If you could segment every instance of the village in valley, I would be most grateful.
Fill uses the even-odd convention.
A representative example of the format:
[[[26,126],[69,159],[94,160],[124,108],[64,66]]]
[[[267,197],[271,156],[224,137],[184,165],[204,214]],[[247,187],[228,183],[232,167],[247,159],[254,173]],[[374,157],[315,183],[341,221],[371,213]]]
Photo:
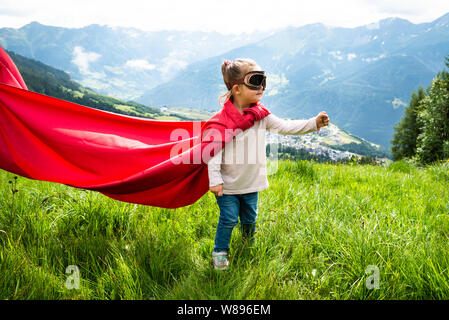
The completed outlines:
[[[321,128],[319,132],[313,132],[302,135],[284,135],[267,132],[267,144],[274,143],[279,144],[297,149],[303,149],[314,155],[328,157],[333,161],[341,161],[353,158],[361,159],[362,155],[355,153],[336,149],[332,146],[339,146],[351,143],[361,144],[364,139],[356,137],[345,132],[332,123],[329,126]],[[384,164],[386,159],[376,157],[375,162],[379,164]],[[380,146],[373,143],[369,144],[374,148],[380,148]]]

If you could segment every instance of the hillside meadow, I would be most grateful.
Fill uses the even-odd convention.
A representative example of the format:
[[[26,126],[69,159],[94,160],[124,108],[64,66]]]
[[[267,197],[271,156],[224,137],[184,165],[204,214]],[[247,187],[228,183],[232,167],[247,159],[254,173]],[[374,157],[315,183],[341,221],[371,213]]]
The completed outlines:
[[[215,271],[210,261],[219,211],[214,195],[209,192],[193,205],[176,209],[166,209],[119,202],[98,193],[54,183],[32,180],[0,170],[0,299],[288,299],[449,299],[449,162],[418,168],[406,162],[394,162],[387,167],[350,164],[340,165],[302,161],[286,161],[278,161],[275,173],[269,176],[270,187],[259,194],[259,214],[256,238],[252,245],[243,242],[238,227],[234,231],[231,246],[230,269],[223,272]]]

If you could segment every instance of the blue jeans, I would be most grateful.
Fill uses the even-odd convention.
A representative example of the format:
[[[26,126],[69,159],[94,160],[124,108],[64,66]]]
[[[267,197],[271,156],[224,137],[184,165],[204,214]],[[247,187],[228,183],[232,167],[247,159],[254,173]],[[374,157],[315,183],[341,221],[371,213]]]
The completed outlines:
[[[220,210],[220,214],[216,232],[214,251],[216,252],[225,251],[229,251],[230,241],[233,229],[238,223],[240,218],[241,229],[243,238],[246,239],[252,239],[254,234],[257,217],[258,192],[251,193],[231,195],[223,194],[222,197],[215,195]]]

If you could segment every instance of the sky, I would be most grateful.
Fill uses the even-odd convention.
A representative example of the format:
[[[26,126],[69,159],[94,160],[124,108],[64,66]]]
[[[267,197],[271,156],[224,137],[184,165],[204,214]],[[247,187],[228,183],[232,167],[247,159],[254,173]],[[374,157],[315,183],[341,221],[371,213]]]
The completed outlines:
[[[275,30],[291,26],[296,27],[314,23],[322,23],[330,27],[354,27],[373,23],[385,18],[396,17],[406,19],[414,23],[430,22],[449,12],[449,0],[443,0],[338,0],[307,0],[259,0],[255,1],[237,0],[158,0],[129,0],[123,1],[105,0],[0,0],[0,27],[9,27],[18,28],[33,21],[48,25],[73,28],[78,28],[93,24],[135,28],[148,31],[173,30],[196,31],[215,31],[227,34],[236,34]]]

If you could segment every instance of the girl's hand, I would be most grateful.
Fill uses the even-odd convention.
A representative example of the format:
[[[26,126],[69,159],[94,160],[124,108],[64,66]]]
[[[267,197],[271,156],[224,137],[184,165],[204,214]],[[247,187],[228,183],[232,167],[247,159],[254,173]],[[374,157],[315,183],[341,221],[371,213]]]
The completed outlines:
[[[324,126],[327,126],[329,123],[329,118],[326,113],[325,111],[321,111],[316,118],[316,124],[318,129],[319,129]]]
[[[219,184],[221,185],[214,186],[209,188],[210,191],[216,195],[221,197],[223,194],[223,184]]]

